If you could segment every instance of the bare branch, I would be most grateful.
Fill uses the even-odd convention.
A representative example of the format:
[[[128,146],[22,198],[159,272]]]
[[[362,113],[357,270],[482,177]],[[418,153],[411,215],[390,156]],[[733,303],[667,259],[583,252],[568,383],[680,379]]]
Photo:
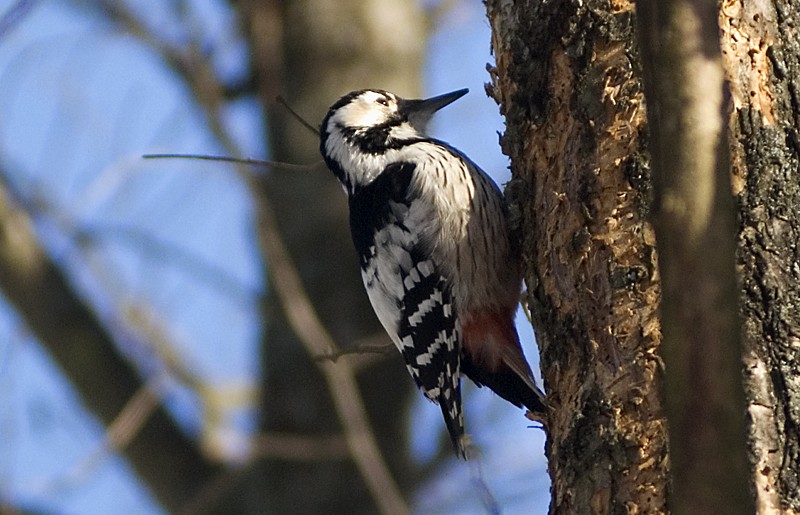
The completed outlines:
[[[135,247],[137,251],[148,252],[162,260],[171,261],[174,266],[189,273],[207,285],[222,292],[229,298],[241,304],[259,299],[262,295],[261,290],[244,284],[225,270],[212,264],[185,250],[160,240],[151,234],[132,226],[110,225],[94,225],[86,227],[79,227],[68,229],[67,234],[71,235],[83,244],[91,244],[96,245],[102,241],[115,240],[126,242]]]
[[[476,488],[479,496],[486,512],[492,515],[500,515],[502,511],[498,502],[492,491],[486,482],[481,465],[481,459],[470,459],[469,463],[472,482]]]
[[[148,385],[142,386],[127,403],[115,420],[109,425],[106,431],[104,440],[100,446],[61,476],[50,481],[41,488],[42,492],[51,495],[55,494],[87,480],[94,471],[115,451],[122,451],[137,435],[141,429],[160,404],[160,397],[153,386],[155,381],[151,380]]]
[[[382,344],[368,345],[359,345],[344,349],[340,349],[324,354],[317,355],[312,358],[316,361],[330,361],[335,363],[340,357],[345,356],[369,354],[381,354],[383,355],[393,353],[395,348],[392,343],[380,343]]]
[[[38,0],[18,0],[15,4],[6,9],[0,16],[0,42],[4,38],[21,22],[24,17],[30,13],[38,2]]]
[[[251,458],[255,460],[261,458],[310,461],[351,459],[350,452],[345,438],[340,435],[325,437],[318,437],[273,433],[265,433],[254,438]]]
[[[184,515],[200,515],[214,511],[225,496],[250,472],[252,465],[260,459],[273,459],[309,461],[335,460],[350,459],[350,452],[345,439],[341,436],[321,437],[273,433],[267,433],[254,437],[252,451],[248,463],[241,467],[223,471],[203,485],[177,513]]]

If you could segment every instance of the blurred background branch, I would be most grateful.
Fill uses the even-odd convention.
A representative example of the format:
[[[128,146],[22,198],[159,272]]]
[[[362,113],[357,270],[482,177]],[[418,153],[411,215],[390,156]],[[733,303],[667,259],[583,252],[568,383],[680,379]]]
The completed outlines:
[[[88,407],[108,426],[114,421],[129,399],[135,396],[142,382],[138,371],[118,353],[112,336],[98,317],[76,294],[73,286],[66,278],[60,266],[41,248],[33,231],[33,221],[14,199],[6,187],[6,174],[2,173],[3,180],[0,189],[0,276],[0,287],[30,330],[47,349],[68,376]],[[171,499],[179,499],[192,489],[196,482],[216,473],[219,466],[205,459],[187,436],[179,429],[163,407],[158,407],[124,450],[130,462],[152,487],[154,492],[168,506]]]

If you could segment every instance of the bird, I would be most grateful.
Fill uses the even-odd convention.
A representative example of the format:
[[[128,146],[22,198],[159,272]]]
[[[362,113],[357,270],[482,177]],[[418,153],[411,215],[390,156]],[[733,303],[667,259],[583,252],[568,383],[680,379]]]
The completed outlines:
[[[504,196],[494,181],[464,154],[447,143],[427,136],[427,125],[433,114],[468,93],[467,88],[426,99],[405,99],[381,89],[361,89],[344,95],[330,107],[320,126],[320,153],[348,196],[351,235],[358,255],[362,279],[375,314],[402,356],[413,380],[427,399],[439,405],[456,455],[468,460],[469,439],[466,434],[461,394],[461,374],[516,406],[527,408],[529,417],[544,421],[547,409],[545,394],[535,384],[531,369],[523,353],[514,321],[522,287],[518,242],[512,238]]]

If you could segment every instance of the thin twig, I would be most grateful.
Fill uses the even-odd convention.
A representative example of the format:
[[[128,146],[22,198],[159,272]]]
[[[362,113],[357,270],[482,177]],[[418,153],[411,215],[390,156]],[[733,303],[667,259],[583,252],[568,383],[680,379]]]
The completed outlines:
[[[133,226],[104,224],[98,225],[65,228],[65,233],[70,235],[82,243],[94,245],[111,240],[120,241],[136,249],[136,251],[148,254],[154,258],[171,263],[175,268],[191,274],[193,278],[225,295],[240,305],[244,305],[261,298],[263,293],[260,288],[247,285],[224,269],[185,249],[162,240],[147,232]]]
[[[146,154],[141,157],[145,159],[188,159],[235,163],[254,166],[265,167],[278,170],[291,171],[309,171],[314,169],[320,165],[322,161],[309,165],[300,165],[296,164],[247,158],[240,158],[224,156],[218,156],[199,154],[187,154],[163,153],[161,154]]]
[[[101,445],[72,467],[63,474],[49,481],[39,488],[42,493],[56,493],[82,482],[94,472],[100,464],[114,452],[124,449],[136,436],[160,403],[160,397],[156,390],[156,379],[151,379],[130,398],[117,416],[107,428],[104,440]]]
[[[469,460],[471,475],[471,479],[477,490],[477,492],[487,513],[494,515],[500,515],[501,511],[499,503],[485,480],[481,464],[480,458],[476,459]]]
[[[157,392],[156,380],[151,380],[131,398],[115,420],[108,428],[106,434],[108,449],[120,449],[128,445],[160,402]]]
[[[250,472],[254,464],[261,458],[269,458],[293,461],[312,461],[350,459],[350,453],[346,440],[340,435],[321,437],[280,433],[265,433],[254,437],[249,461],[241,467],[226,469],[205,483],[177,513],[181,515],[202,515],[215,510],[224,496]]]
[[[294,118],[311,132],[315,137],[319,137],[320,133],[320,128],[314,126],[308,122],[292,108],[284,98],[285,97],[278,95],[276,101],[288,111]]]

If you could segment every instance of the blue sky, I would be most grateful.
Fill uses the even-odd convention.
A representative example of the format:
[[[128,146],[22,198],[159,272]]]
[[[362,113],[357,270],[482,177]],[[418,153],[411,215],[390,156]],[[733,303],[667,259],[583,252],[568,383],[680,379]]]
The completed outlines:
[[[0,40],[0,163],[24,193],[44,197],[49,207],[38,219],[37,229],[51,253],[73,274],[75,281],[125,343],[125,351],[141,357],[154,352],[146,343],[158,332],[168,335],[172,352],[217,395],[202,398],[172,381],[167,390],[167,402],[186,430],[220,446],[235,461],[253,428],[253,390],[258,374],[254,358],[259,329],[256,304],[263,280],[252,236],[251,211],[246,191],[225,166],[217,163],[142,161],[142,153],[165,152],[221,153],[184,88],[152,52],[130,36],[114,32],[101,21],[57,1],[40,1],[17,27]],[[81,405],[68,382],[4,301],[0,303],[0,496],[14,504],[63,513],[161,513],[119,456],[99,453],[104,430]],[[464,151],[502,184],[510,176],[496,140],[502,125],[497,106],[483,92],[486,62],[490,62],[488,25],[478,2],[461,2],[444,17],[430,41],[424,90],[430,95],[467,87],[471,93],[438,114],[430,132]],[[548,490],[541,431],[529,427],[521,412],[484,390],[468,389],[466,412],[472,437],[484,452],[483,473],[506,513],[546,513]],[[452,460],[413,498],[419,513],[481,513],[468,465]],[[215,64],[226,73],[236,74],[244,56],[223,1],[189,1],[214,47]],[[248,156],[266,156],[261,140],[261,113],[252,99],[231,105],[225,115],[231,131]],[[413,451],[420,460],[428,459],[443,430],[439,409],[419,398],[411,417]],[[170,28],[170,14],[153,1],[147,17],[178,42],[181,30]],[[530,328],[521,316],[520,329],[532,367],[538,370]],[[93,236],[89,248],[77,247],[69,236],[77,229]],[[211,427],[201,424],[209,409],[218,414],[219,423]],[[134,235],[143,234],[160,245],[143,245]],[[0,14],[13,3],[1,0]]]

